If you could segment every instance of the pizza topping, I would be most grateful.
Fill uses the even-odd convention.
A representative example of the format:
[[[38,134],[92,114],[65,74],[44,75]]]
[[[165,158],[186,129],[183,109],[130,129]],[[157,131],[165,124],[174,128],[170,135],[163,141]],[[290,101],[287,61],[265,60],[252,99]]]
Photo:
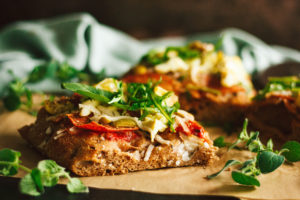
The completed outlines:
[[[291,76],[287,77],[269,77],[269,81],[263,89],[259,91],[257,96],[253,98],[255,99],[253,100],[260,100],[274,96],[290,100],[295,102],[297,106],[300,106],[300,81],[298,77],[294,76]]]
[[[115,128],[108,125],[103,125],[93,121],[89,122],[89,120],[87,117],[83,117],[77,116],[74,114],[67,114],[68,117],[72,123],[72,124],[78,128],[98,132],[116,132],[129,131],[138,130],[138,127],[129,127]]]
[[[198,41],[187,46],[179,47],[168,47],[164,49],[152,50],[142,58],[141,63],[145,63],[152,66],[157,73],[164,74],[172,73],[175,74],[180,74],[180,76],[187,80],[191,80],[193,84],[199,87],[209,87],[208,83],[203,81],[203,75],[219,75],[219,82],[222,87],[231,87],[239,85],[243,87],[247,91],[251,91],[253,87],[249,76],[244,67],[240,58],[236,56],[227,56],[220,52],[214,51],[214,46],[211,44],[202,43]]]
[[[91,99],[86,100],[79,104],[79,115],[69,114],[68,116],[74,126],[81,129],[98,132],[116,132],[133,131],[139,129],[149,133],[152,143],[154,140],[159,141],[163,141],[163,138],[156,137],[158,133],[161,133],[168,129],[174,132],[176,128],[181,127],[182,131],[187,134],[195,134],[198,138],[203,137],[200,130],[194,128],[187,122],[195,119],[192,115],[184,111],[179,110],[178,97],[172,92],[170,92],[158,86],[159,83],[154,84],[150,82],[145,84],[139,83],[124,83],[111,78],[104,80],[93,87],[77,83],[67,83],[63,84],[64,87]],[[178,127],[178,122],[177,118],[184,121]]]

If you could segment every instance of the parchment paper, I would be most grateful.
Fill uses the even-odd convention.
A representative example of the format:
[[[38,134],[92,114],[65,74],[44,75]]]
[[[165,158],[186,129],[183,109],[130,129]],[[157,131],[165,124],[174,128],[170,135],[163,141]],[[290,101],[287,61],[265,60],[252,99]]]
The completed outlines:
[[[293,164],[285,164],[276,171],[266,175],[260,175],[258,178],[262,186],[256,188],[243,186],[237,184],[232,180],[230,171],[225,171],[217,178],[210,180],[205,179],[206,176],[215,172],[222,168],[225,162],[229,159],[234,159],[245,160],[251,158],[251,153],[244,151],[231,150],[228,154],[225,150],[221,150],[220,154],[223,154],[217,162],[207,168],[197,167],[190,167],[152,170],[130,173],[125,175],[98,177],[87,177],[81,178],[86,185],[101,188],[108,188],[130,190],[157,193],[201,194],[230,195],[243,198],[264,199],[300,199],[300,162]],[[16,111],[11,113],[0,110],[0,149],[5,147],[17,150],[22,153],[21,159],[24,165],[34,168],[38,161],[44,159],[39,153],[29,147],[23,139],[18,134],[17,129],[34,121],[35,117],[29,115],[21,111]],[[220,128],[206,128],[213,139],[222,134],[226,135]],[[24,172],[19,172],[15,177],[20,177],[24,176]],[[231,136],[232,139],[236,136]]]

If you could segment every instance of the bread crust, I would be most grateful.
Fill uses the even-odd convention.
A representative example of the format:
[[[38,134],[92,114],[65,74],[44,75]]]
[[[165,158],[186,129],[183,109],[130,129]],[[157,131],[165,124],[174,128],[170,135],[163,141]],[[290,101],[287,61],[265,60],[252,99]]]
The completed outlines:
[[[216,158],[215,154],[216,148],[211,145],[199,145],[191,151],[187,152],[181,152],[184,141],[178,134],[167,131],[161,134],[162,138],[170,140],[172,145],[161,144],[156,142],[151,144],[150,138],[141,132],[138,132],[139,136],[130,141],[120,140],[108,140],[104,138],[102,134],[83,133],[77,134],[71,134],[63,130],[69,126],[69,122],[65,114],[61,114],[54,117],[43,108],[38,113],[36,122],[28,126],[19,129],[21,136],[36,149],[49,158],[54,160],[61,165],[69,169],[78,176],[91,176],[106,175],[123,174],[134,171],[149,169],[155,169],[169,167],[177,167],[197,165],[206,166]],[[183,153],[188,154],[188,157],[184,156]],[[150,151],[149,148],[153,150],[149,153],[146,151]]]
[[[272,138],[276,141],[299,140],[300,128],[300,111],[299,107],[295,104],[295,100],[293,98],[282,96],[273,96],[271,95],[262,100],[257,100],[252,102],[251,106],[247,110],[247,117],[249,120],[251,126],[255,129],[260,131],[264,137]]]

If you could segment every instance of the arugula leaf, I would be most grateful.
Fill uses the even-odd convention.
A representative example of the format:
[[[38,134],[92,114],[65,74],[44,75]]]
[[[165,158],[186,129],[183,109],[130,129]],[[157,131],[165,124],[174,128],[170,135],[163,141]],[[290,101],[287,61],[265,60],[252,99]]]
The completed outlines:
[[[169,92],[161,96],[157,95],[154,91],[154,89],[160,82],[156,82],[154,85],[151,81],[145,84],[139,83],[127,83],[127,102],[123,101],[124,93],[123,95],[124,89],[121,80],[118,84],[118,92],[110,92],[103,90],[98,89],[94,87],[78,83],[63,83],[62,86],[64,88],[87,97],[100,101],[102,103],[109,104],[114,106],[125,111],[127,110],[132,111],[137,111],[141,112],[141,118],[145,117],[148,113],[159,112],[167,119],[172,131],[173,128],[174,120],[172,116],[179,108],[180,106],[178,102],[171,106],[167,106],[164,102],[164,100],[174,93]]]
[[[21,153],[20,152],[5,148],[5,149],[0,150],[0,174],[6,176],[12,176],[18,173],[18,166],[20,162],[19,158],[21,155]]]
[[[241,162],[236,160],[228,160],[225,164],[223,168],[218,172],[211,175],[207,176],[208,179],[211,179],[217,176],[225,170],[229,168],[230,166],[237,165],[241,164]]]
[[[290,151],[284,152],[282,154],[287,160],[291,162],[295,162],[300,161],[300,143],[296,141],[290,141],[286,142],[283,146],[282,149],[287,149]]]
[[[67,183],[67,188],[70,193],[87,193],[89,192],[88,187],[85,186],[80,179],[76,178],[70,178],[68,184]]]
[[[141,58],[141,62],[145,62],[151,64],[151,65],[155,65],[160,64],[168,60],[168,58],[163,55],[165,54],[160,54],[162,53],[155,51],[157,50],[150,50],[148,53]]]
[[[262,151],[258,156],[258,166],[262,173],[264,174],[272,172],[282,165],[284,161],[284,156],[279,155],[274,153],[270,151]]]
[[[254,97],[254,100],[261,100],[265,98],[266,94],[276,91],[290,91],[294,93],[297,93],[297,96],[300,89],[300,81],[298,77],[294,76],[289,76],[285,77],[269,77],[269,81],[263,89],[259,91],[257,96]]]
[[[165,52],[165,55],[163,56],[167,56],[168,52],[173,51],[177,52],[179,57],[185,60],[188,59],[190,59],[195,58],[200,56],[200,52],[194,49],[189,48],[189,46],[185,46],[183,47],[168,47]]]
[[[217,147],[221,148],[226,146],[226,142],[224,140],[224,136],[221,136],[217,138],[213,141],[213,145]]]
[[[87,85],[78,83],[62,83],[62,87],[65,89],[67,89],[84,96],[97,100],[103,103],[107,103],[113,98],[114,94],[110,92],[103,90],[98,89],[92,86]]]
[[[260,184],[260,183],[255,177],[247,175],[241,172],[235,171],[233,171],[232,174],[232,179],[236,182],[243,185],[252,186],[258,186],[259,188]]]
[[[188,46],[173,47],[171,46],[172,47],[168,47],[163,51],[165,52],[159,52],[154,49],[155,50],[151,50],[145,55],[141,58],[141,62],[145,62],[150,64],[153,65],[157,65],[165,62],[169,60],[168,53],[171,51],[175,51],[178,55],[178,56],[184,60],[195,58],[200,56],[200,52],[197,50],[193,49]]]

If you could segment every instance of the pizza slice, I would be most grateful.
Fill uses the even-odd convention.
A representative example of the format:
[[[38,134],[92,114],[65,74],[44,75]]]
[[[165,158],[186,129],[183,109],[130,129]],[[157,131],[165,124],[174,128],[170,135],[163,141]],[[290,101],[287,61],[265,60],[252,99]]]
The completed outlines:
[[[216,149],[209,138],[208,134],[202,126],[195,121],[193,116],[187,112],[179,109],[178,97],[172,92],[165,90],[156,83],[149,82],[144,84],[138,83],[125,83],[112,78],[108,78],[93,86],[76,83],[63,83],[64,88],[74,92],[73,96],[59,98],[53,101],[46,101],[43,107],[39,111],[36,122],[19,130],[21,136],[40,152],[80,176],[90,176],[122,174],[139,170],[198,165],[205,166],[214,160]]]
[[[252,126],[259,130],[266,136],[270,136],[272,133],[272,137],[275,141],[298,140],[299,142],[300,128],[300,81],[298,77],[271,77],[266,85],[264,89],[260,90],[254,99],[252,105],[248,108],[247,116]]]
[[[162,80],[160,86],[165,89],[174,91],[179,97],[179,101],[183,109],[188,111],[195,115],[196,119],[200,121],[211,122],[219,124],[231,123],[236,124],[241,122],[244,118],[245,112],[251,101],[251,99],[255,94],[250,77],[244,68],[239,57],[235,56],[226,56],[223,52],[214,50],[214,45],[196,41],[186,46],[178,47],[168,47],[161,49],[152,50],[142,58],[140,62],[128,73],[122,78],[126,82],[139,82],[144,83],[149,79],[158,81]]]

